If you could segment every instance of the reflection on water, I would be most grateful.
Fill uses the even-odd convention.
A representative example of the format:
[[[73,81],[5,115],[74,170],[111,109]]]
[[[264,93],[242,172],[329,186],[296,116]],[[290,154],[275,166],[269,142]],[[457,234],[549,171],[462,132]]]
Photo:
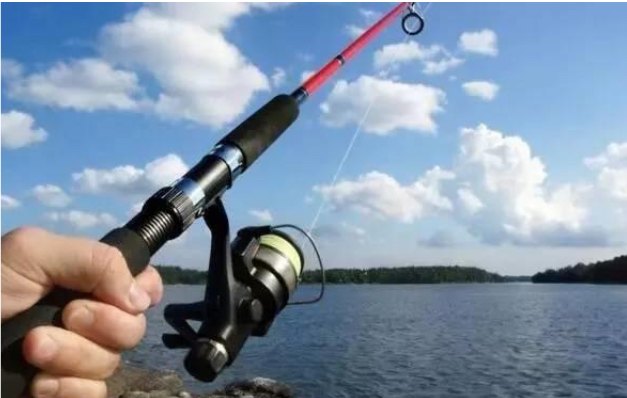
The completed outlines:
[[[197,391],[211,390],[235,379],[257,376],[269,377],[291,384],[300,397],[379,397],[480,396],[503,397],[523,396],[544,397],[550,396],[627,397],[627,286],[502,284],[412,285],[331,286],[324,301],[318,305],[287,308],[279,317],[266,338],[250,338],[234,365],[225,371],[217,383],[206,385],[187,377],[188,386]],[[167,350],[160,344],[160,334],[169,329],[161,317],[163,304],[149,313],[149,334],[137,350],[126,357],[131,363],[185,372],[181,363],[185,352]],[[165,302],[189,302],[199,300],[203,294],[203,287],[171,286],[166,289]],[[303,286],[303,295],[314,295],[317,286]]]

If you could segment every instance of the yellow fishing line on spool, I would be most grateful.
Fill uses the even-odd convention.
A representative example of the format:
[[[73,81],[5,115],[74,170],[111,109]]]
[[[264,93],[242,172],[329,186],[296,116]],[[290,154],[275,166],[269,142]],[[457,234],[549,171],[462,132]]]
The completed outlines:
[[[297,277],[299,277],[301,273],[302,265],[300,256],[297,250],[292,243],[280,236],[275,234],[268,234],[260,236],[260,244],[271,248],[277,251],[287,257],[290,262],[296,273]]]

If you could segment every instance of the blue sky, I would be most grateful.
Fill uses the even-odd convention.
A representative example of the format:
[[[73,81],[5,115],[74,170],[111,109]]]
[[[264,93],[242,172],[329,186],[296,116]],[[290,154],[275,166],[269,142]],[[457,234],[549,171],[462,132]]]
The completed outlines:
[[[263,222],[292,222],[308,227],[322,199],[327,203],[316,230],[326,262],[333,267],[449,263],[476,265],[507,274],[531,273],[545,268],[610,257],[625,252],[627,225],[627,54],[624,50],[626,6],[622,4],[434,4],[428,8],[424,33],[408,41],[396,22],[303,107],[300,118],[225,197],[234,227]],[[188,5],[94,4],[11,4],[2,4],[2,232],[27,223],[66,233],[97,237],[130,217],[133,206],[197,161],[226,131],[276,93],[292,91],[306,72],[316,69],[348,43],[352,36],[393,4],[361,3],[266,5],[221,4]],[[208,253],[208,236],[199,224],[158,254],[156,261],[204,269]],[[329,183],[357,124],[371,102],[372,108],[336,185]]]

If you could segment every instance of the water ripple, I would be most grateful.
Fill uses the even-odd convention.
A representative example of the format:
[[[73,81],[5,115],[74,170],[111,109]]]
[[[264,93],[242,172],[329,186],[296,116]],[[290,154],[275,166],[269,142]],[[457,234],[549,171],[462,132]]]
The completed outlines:
[[[618,286],[540,286],[528,284],[497,285],[331,286],[322,305],[286,309],[265,339],[251,338],[233,367],[225,371],[218,383],[206,386],[187,377],[186,382],[196,391],[212,390],[235,379],[260,375],[277,379],[292,385],[300,397],[615,397],[627,398],[627,288]],[[160,345],[160,334],[167,329],[161,317],[162,306],[149,314],[149,334],[140,347],[125,358],[134,363],[184,371],[182,365],[183,352],[170,352]],[[202,296],[202,288],[172,286],[167,288],[166,299],[170,302],[193,301]],[[316,289],[305,285],[304,290]]]

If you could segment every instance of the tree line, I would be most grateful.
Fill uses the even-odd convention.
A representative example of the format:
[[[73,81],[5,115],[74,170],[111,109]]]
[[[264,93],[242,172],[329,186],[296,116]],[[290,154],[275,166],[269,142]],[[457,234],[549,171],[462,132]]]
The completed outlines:
[[[549,269],[543,272],[539,272],[532,276],[532,282],[537,283],[618,283],[623,284],[627,283],[627,255],[623,255],[609,260],[587,264],[579,263],[573,266],[569,266],[555,270]]]
[[[326,282],[332,284],[420,284],[443,283],[482,283],[526,281],[530,278],[525,276],[515,277],[503,276],[475,267],[447,266],[406,266],[408,267],[357,269],[330,269],[325,272]],[[165,284],[205,284],[208,272],[182,268],[178,266],[170,266],[163,265],[156,266]],[[320,283],[322,274],[318,271],[305,271],[302,276],[302,283]]]
[[[529,279],[528,277],[506,277],[475,267],[449,266],[406,266],[406,267],[384,268],[386,267],[363,269],[330,269],[325,272],[325,279],[327,283],[334,284],[423,284],[446,283],[486,283],[505,282]],[[321,271],[304,271],[302,279],[303,283],[319,283],[321,279]]]

